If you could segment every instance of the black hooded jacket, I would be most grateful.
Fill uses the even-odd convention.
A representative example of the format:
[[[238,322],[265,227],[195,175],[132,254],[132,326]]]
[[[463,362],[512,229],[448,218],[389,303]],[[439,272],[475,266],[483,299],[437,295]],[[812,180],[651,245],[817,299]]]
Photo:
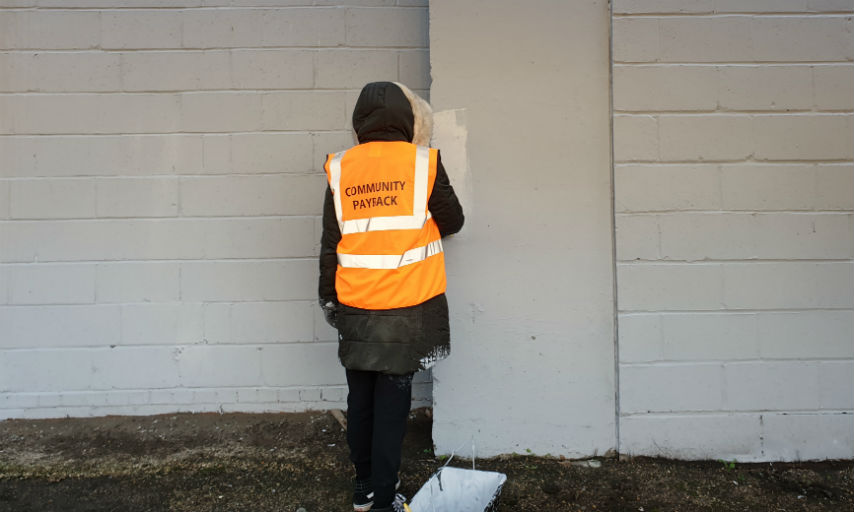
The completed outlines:
[[[319,265],[319,298],[330,322],[339,332],[339,360],[348,369],[377,371],[393,374],[404,374],[428,367],[434,361],[444,358],[450,352],[450,336],[447,299],[443,293],[416,306],[384,310],[370,310],[352,307],[338,303],[335,287],[335,273],[337,269],[336,249],[341,236],[336,217],[331,189],[327,187],[325,195]],[[416,133],[423,124],[418,116],[431,115],[428,106],[426,112],[416,104],[413,109],[412,93],[391,82],[374,82],[364,86],[353,112],[353,126],[360,144],[375,141],[399,141],[412,142],[413,138],[424,139],[423,134]],[[428,208],[443,237],[459,232],[464,222],[462,209],[438,155],[436,181],[428,201]]]

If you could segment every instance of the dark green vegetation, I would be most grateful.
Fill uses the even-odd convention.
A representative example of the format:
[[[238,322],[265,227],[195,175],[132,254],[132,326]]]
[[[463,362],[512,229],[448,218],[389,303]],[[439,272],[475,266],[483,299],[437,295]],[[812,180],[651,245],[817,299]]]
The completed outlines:
[[[343,429],[329,413],[313,412],[294,414],[180,414],[140,417],[113,417],[47,420],[9,420],[0,422],[0,511],[252,511],[320,512],[352,510],[349,495],[351,472]],[[601,467],[589,467],[557,459],[518,455],[478,461],[478,467],[508,474],[500,508],[505,511],[754,511],[838,511],[854,509],[854,462],[732,464],[728,461],[688,462],[643,458],[627,460],[601,459]],[[411,497],[441,463],[432,453],[429,417],[421,410],[412,413],[405,446],[401,492]],[[452,464],[470,468],[470,462],[454,458]]]

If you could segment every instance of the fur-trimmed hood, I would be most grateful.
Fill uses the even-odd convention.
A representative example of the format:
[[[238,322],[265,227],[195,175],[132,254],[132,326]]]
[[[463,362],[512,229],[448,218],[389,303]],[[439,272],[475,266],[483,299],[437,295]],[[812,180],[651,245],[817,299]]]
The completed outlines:
[[[400,82],[373,82],[364,86],[355,106],[352,119],[353,127],[359,143],[374,141],[404,141],[428,147],[432,135],[433,119],[431,107],[426,101]]]

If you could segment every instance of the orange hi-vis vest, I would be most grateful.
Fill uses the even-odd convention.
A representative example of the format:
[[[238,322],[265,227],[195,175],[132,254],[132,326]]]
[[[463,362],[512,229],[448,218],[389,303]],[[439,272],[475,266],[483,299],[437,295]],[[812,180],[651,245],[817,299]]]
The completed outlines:
[[[405,142],[376,141],[361,144],[344,151],[328,155],[325,168],[333,196],[336,215],[341,234],[337,249],[338,262],[335,283],[339,303],[365,309],[389,309],[417,305],[446,291],[446,277],[440,232],[428,209],[428,200],[431,195],[437,172],[437,150]]]

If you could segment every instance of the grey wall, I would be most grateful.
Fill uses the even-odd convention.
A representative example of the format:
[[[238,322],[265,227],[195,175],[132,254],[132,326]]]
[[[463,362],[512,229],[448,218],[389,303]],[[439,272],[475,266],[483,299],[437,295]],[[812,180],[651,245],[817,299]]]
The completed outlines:
[[[434,369],[434,438],[438,452],[447,453],[465,444],[458,453],[468,453],[473,435],[479,456],[510,452],[581,456],[604,452],[615,447],[614,315],[609,110],[609,13],[607,1],[563,2],[469,1],[436,0],[430,2],[431,98],[435,110],[465,108],[472,193],[465,230],[446,244],[452,324],[452,356]]]
[[[363,84],[373,80],[400,80],[423,95],[429,87],[426,0],[391,2],[384,0],[239,0],[176,0],[164,3],[139,0],[0,0],[0,418],[149,414],[177,411],[280,411],[346,407],[346,379],[336,355],[336,333],[323,322],[317,303],[317,254],[325,176],[322,169],[323,155],[352,145],[350,114]],[[414,389],[415,406],[429,405],[429,373],[421,373]]]

